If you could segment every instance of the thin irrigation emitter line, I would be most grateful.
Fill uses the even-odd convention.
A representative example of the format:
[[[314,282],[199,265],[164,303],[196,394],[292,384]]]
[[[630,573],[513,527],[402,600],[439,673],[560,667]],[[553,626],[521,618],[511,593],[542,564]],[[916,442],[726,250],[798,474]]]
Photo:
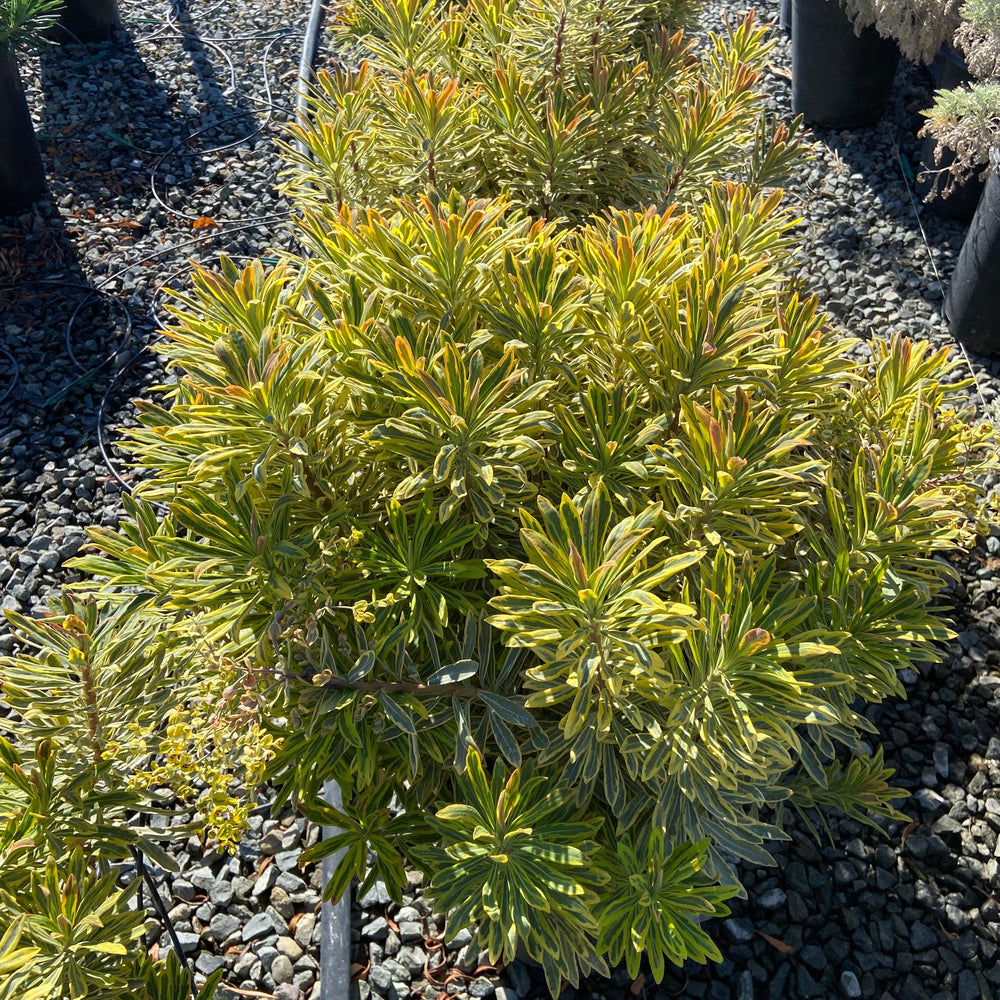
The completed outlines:
[[[159,916],[164,922],[167,932],[181,965],[187,972],[190,980],[192,996],[196,995],[198,990],[194,971],[187,957],[168,912],[165,907],[145,862],[145,857],[142,851],[132,844],[130,850],[136,865],[138,876],[145,881],[150,890],[151,901]]]
[[[274,102],[274,89],[268,60],[274,45],[295,33],[291,28],[277,28],[267,32],[256,32],[243,35],[214,36],[204,40],[222,57],[229,69],[231,89],[249,102],[268,109],[255,131],[222,145],[199,151],[203,154],[221,151],[259,134],[270,125],[276,111],[291,116],[295,110]],[[244,219],[233,225],[224,220],[219,224],[219,231],[166,247],[138,258],[92,286],[62,281],[64,287],[74,287],[112,299],[125,315],[126,332],[122,344],[92,367],[86,368],[75,356],[72,346],[73,328],[79,313],[91,296],[84,297],[65,323],[64,336],[68,358],[84,373],[41,403],[45,407],[58,403],[73,389],[87,382],[106,365],[122,355],[131,344],[133,319],[127,304],[103,287],[130,269],[188,245],[194,246],[222,235],[250,230],[269,223],[288,219],[288,212]],[[237,87],[235,64],[229,54],[217,43],[221,41],[242,41],[268,39],[261,58],[265,96],[261,97]],[[173,210],[159,197],[155,184],[156,171],[166,157],[180,149],[193,138],[213,127],[243,116],[230,115],[196,130],[164,154],[154,153],[112,134],[113,139],[144,155],[157,156],[150,174],[150,187],[154,198],[164,210],[176,216],[191,220],[198,218]],[[98,441],[102,457],[120,486],[128,488],[111,464],[105,445],[102,425],[108,397],[121,381],[121,375],[134,364],[135,357],[130,357],[116,372],[102,397],[98,412]],[[6,402],[20,382],[20,366],[11,351],[4,346],[1,353],[10,361],[11,373],[0,395],[0,402]],[[168,13],[160,28],[150,34],[136,38],[136,42],[154,39],[171,30],[183,36],[185,32]],[[57,277],[36,281],[54,284],[61,282]],[[167,0],[172,10],[177,0]],[[209,12],[224,5],[221,0]],[[18,282],[20,288],[30,282]],[[8,286],[0,281],[0,289]]]
[[[898,143],[895,131],[890,129],[890,137],[895,155],[907,192],[908,196],[935,279],[939,284],[943,284],[921,217],[911,181],[912,168],[905,162]],[[987,403],[981,389],[970,357],[964,345],[956,339],[952,338],[955,345],[960,351],[968,368],[982,408],[983,416],[987,415]]]

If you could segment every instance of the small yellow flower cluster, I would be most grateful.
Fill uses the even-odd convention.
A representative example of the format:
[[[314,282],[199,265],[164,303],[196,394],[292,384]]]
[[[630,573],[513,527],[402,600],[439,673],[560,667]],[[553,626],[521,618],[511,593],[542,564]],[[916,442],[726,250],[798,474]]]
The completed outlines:
[[[133,784],[141,787],[170,789],[179,799],[197,809],[204,836],[218,841],[221,850],[235,851],[245,828],[249,812],[255,803],[254,792],[263,780],[265,766],[276,750],[278,741],[262,728],[256,691],[250,671],[213,656],[218,669],[201,683],[194,698],[186,705],[173,711],[167,721],[157,755],[148,768],[133,775]]]
[[[375,622],[376,618],[374,611],[384,608],[391,607],[395,604],[395,596],[391,591],[381,598],[377,598],[373,592],[371,600],[357,600],[352,607],[354,621],[360,624]]]

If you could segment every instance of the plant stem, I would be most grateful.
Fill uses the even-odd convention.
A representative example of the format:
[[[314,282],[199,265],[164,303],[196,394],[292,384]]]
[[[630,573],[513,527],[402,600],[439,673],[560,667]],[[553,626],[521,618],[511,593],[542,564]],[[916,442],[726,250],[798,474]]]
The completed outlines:
[[[561,73],[561,65],[562,51],[567,18],[566,8],[563,7],[558,26],[556,36],[556,41],[553,62],[553,84],[559,80]]]
[[[352,681],[342,677],[332,677],[325,681],[323,686],[340,689],[350,689],[363,692],[405,693],[425,696],[440,697],[454,696],[472,699],[478,697],[480,689],[469,685],[455,684],[428,685],[417,682],[390,682]]]
[[[595,74],[598,67],[598,48],[600,33],[600,29],[603,17],[604,4],[604,0],[600,0],[594,24],[594,30],[591,37],[592,53],[592,61]]]
[[[92,667],[89,658],[85,658],[81,666],[81,676],[85,701],[85,712],[87,720],[88,734],[91,743],[95,768],[99,767],[102,761],[100,730],[100,713],[97,705],[96,686]]]

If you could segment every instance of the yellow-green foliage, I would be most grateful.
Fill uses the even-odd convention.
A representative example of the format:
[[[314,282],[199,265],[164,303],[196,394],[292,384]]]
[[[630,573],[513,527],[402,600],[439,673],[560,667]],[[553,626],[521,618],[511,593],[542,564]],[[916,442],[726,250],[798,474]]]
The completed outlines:
[[[369,846],[379,855],[371,874],[401,889],[404,858],[425,868],[434,892],[479,927],[492,952],[512,956],[516,938],[547,965],[552,986],[625,951],[619,931],[639,913],[623,907],[638,864],[656,886],[669,857],[675,892],[661,892],[643,945],[661,960],[716,954],[689,914],[723,912],[713,881],[732,881],[720,850],[767,864],[763,840],[781,835],[759,815],[784,799],[893,813],[881,759],[859,758],[845,776],[833,758],[838,746],[858,753],[858,732],[868,728],[853,703],[899,694],[898,669],[935,656],[934,641],[950,634],[928,608],[943,579],[936,555],[965,541],[979,496],[971,478],[994,453],[989,430],[968,424],[943,353],[896,339],[876,346],[870,371],[855,371],[813,304],[784,289],[788,220],[774,198],[719,184],[691,212],[618,212],[574,230],[520,216],[505,202],[399,202],[389,214],[339,212],[309,261],[196,275],[196,293],[179,307],[168,353],[183,374],[168,407],[146,405],[132,446],[153,476],[133,505],[144,534],[92,533],[107,556],[83,561],[170,646],[188,647],[194,633],[252,667],[280,744],[270,774],[314,819],[337,821],[347,832],[327,845],[351,847],[335,887],[365,873]],[[458,883],[448,867],[488,842],[465,831],[469,790],[458,776],[475,758],[497,775],[535,759],[571,829],[587,823],[586,875],[575,868],[578,834],[535,845],[523,817],[483,857],[508,859]],[[336,777],[355,801],[336,817],[314,801],[325,778]],[[403,819],[386,822],[390,793],[408,808]],[[575,885],[572,907],[546,885]],[[153,524],[153,500],[170,509]],[[659,940],[663,919],[677,930]]]
[[[39,649],[38,653],[0,660],[3,701],[16,715],[2,720],[0,727],[11,739],[0,738],[0,926],[8,929],[0,945],[0,996],[5,1000],[72,1000],[112,996],[124,1000],[189,1000],[191,980],[176,963],[151,963],[140,941],[146,915],[128,906],[140,882],[122,889],[114,865],[138,849],[168,870],[176,867],[149,830],[127,825],[129,815],[157,810],[156,803],[142,788],[157,782],[170,758],[152,761],[166,746],[160,722],[198,692],[176,661],[185,661],[184,651],[172,650],[126,616],[103,615],[95,602],[67,597],[53,605],[53,618],[38,621],[9,613],[8,617],[21,636]],[[220,976],[213,976],[198,1000],[208,1000]],[[204,775],[210,762],[200,756],[196,766]],[[229,761],[224,789],[231,779]]]
[[[216,677],[266,729],[267,774],[310,818],[342,829],[308,856],[345,851],[327,892],[338,897],[356,877],[403,891],[406,865],[416,865],[454,926],[474,923],[492,958],[512,959],[519,943],[544,965],[551,990],[622,957],[635,974],[644,949],[658,977],[666,963],[720,956],[699,918],[721,914],[737,886],[727,855],[767,865],[775,807],[833,805],[860,819],[896,815],[881,756],[863,754],[857,702],[902,694],[898,670],[936,656],[935,643],[951,634],[930,609],[947,569],[935,556],[969,541],[980,498],[974,477],[996,459],[992,431],[971,424],[945,354],[897,338],[873,344],[872,364],[859,370],[812,300],[788,287],[791,218],[767,184],[795,148],[761,125],[753,82],[765,56],[759,30],[746,21],[696,55],[678,38],[646,31],[648,61],[591,48],[581,11],[631,42],[637,32],[629,5],[474,3],[463,9],[386,0],[350,15],[340,33],[375,55],[369,66],[324,80],[315,126],[298,132],[320,156],[292,178],[310,258],[195,272],[193,292],[176,303],[166,353],[179,378],[164,405],[144,404],[130,447],[148,475],[120,531],[93,530],[98,553],[79,560],[113,633],[145,635],[179,678]],[[506,113],[535,124],[546,148],[578,140],[560,116],[586,121],[587,139],[544,186],[538,159],[501,138]],[[173,721],[186,767],[217,759],[185,687]],[[344,810],[323,806],[318,792],[331,777],[344,787]],[[618,82],[598,100],[576,88],[608,73]],[[44,663],[56,639],[33,632]],[[504,53],[470,84],[485,52]],[[610,155],[602,143],[627,123]]]
[[[349,7],[338,21],[337,51],[361,51],[366,56],[357,67],[319,73],[311,121],[290,130],[301,147],[286,150],[295,167],[287,188],[318,229],[343,205],[383,207],[397,195],[423,193],[444,199],[456,191],[468,198],[506,196],[537,215],[579,220],[608,206],[694,201],[703,195],[706,179],[728,177],[756,185],[775,181],[799,152],[787,129],[763,118],[756,89],[766,52],[761,29],[748,20],[711,37],[705,54],[665,28],[640,33],[647,7],[594,0],[530,3],[507,0],[473,0],[465,6],[444,6],[435,0],[378,0]]]

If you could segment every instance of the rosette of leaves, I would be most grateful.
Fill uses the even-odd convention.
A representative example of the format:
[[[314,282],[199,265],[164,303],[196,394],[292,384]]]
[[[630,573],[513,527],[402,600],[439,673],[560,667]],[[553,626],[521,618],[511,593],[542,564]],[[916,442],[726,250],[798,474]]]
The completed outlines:
[[[37,41],[43,31],[53,25],[57,21],[60,4],[59,0],[4,0],[0,5],[0,51],[11,53],[21,46]]]
[[[445,190],[389,159],[346,160],[299,191],[310,258],[195,272],[192,293],[175,300],[165,353],[177,376],[161,405],[143,404],[128,446],[146,475],[120,529],[91,532],[97,551],[77,562],[121,629],[147,635],[190,676],[235,664],[241,702],[263,717],[274,754],[266,768],[281,797],[338,832],[308,857],[344,852],[326,891],[331,897],[379,878],[398,896],[413,865],[455,922],[478,921],[479,943],[497,960],[523,945],[545,968],[550,988],[646,950],[652,968],[719,955],[697,922],[724,909],[739,880],[728,859],[771,864],[765,842],[781,836],[781,808],[837,807],[876,823],[898,816],[884,763],[861,747],[870,727],[857,705],[902,693],[897,671],[936,656],[935,643],[950,634],[933,607],[948,572],[935,556],[970,542],[981,502],[975,476],[996,464],[993,430],[972,423],[946,355],[896,338],[874,346],[870,368],[859,371],[811,298],[788,286],[790,217],[775,193],[735,182],[720,165],[746,157],[749,148],[728,128],[706,131],[688,161],[700,190],[649,207],[635,189],[604,193],[574,167],[560,204],[518,194],[500,141]],[[522,96],[538,85],[555,93],[553,32],[566,14],[558,76],[585,73],[587,34],[569,23],[577,9],[478,4],[453,12],[415,2],[352,14],[373,63],[334,81],[342,96],[316,118],[351,156],[378,138],[385,87],[422,99],[446,77],[422,78],[421,59],[452,59],[453,92],[435,91],[438,110],[463,93],[466,53],[495,45],[505,53],[491,84]],[[742,25],[710,48],[728,85],[701,97],[695,69],[669,93],[704,101],[672,108],[674,123],[697,119],[702,106],[760,128],[747,55],[759,51],[756,29]],[[689,74],[683,42],[652,37],[648,73]],[[460,160],[482,108],[463,104],[437,166]],[[634,133],[652,148],[672,126],[650,112]],[[343,809],[323,806],[319,789],[332,778],[344,789]],[[38,638],[46,663],[58,634]]]
[[[441,837],[441,847],[429,852],[425,863],[436,873],[430,889],[458,926],[477,925],[491,955],[502,956],[505,962],[513,961],[520,941],[542,960],[550,990],[556,992],[563,977],[575,978],[574,963],[584,972],[590,968],[607,974],[607,968],[596,949],[597,924],[593,911],[599,897],[595,891],[604,880],[603,866],[594,863],[600,846],[592,839],[597,821],[576,819],[567,789],[551,789],[544,777],[534,775],[530,765],[507,776],[501,764],[488,779],[477,751],[470,751],[464,776],[460,778],[461,802],[441,808],[431,824]],[[568,952],[578,955],[577,963],[566,962]]]

